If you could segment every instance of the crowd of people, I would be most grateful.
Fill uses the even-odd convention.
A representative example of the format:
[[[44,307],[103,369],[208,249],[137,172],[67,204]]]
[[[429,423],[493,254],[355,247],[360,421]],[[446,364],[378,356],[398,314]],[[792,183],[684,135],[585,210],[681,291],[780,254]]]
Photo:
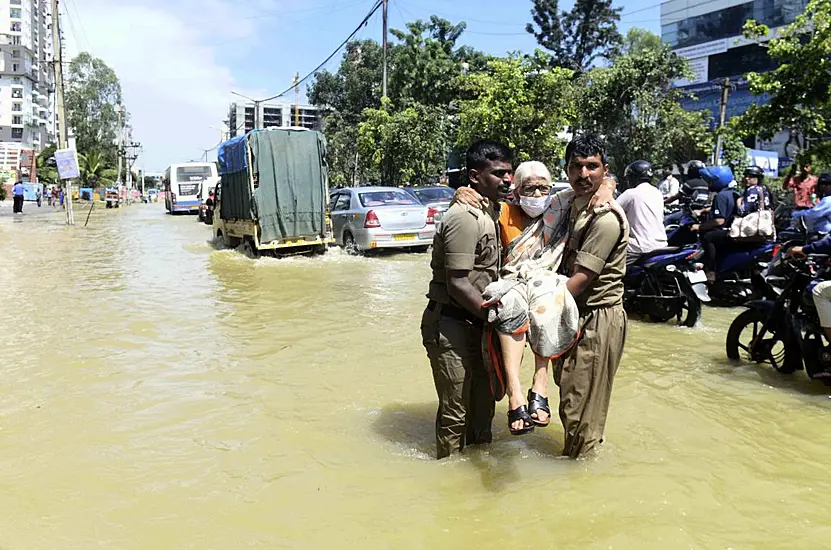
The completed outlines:
[[[518,436],[549,425],[553,415],[549,401],[549,371],[559,387],[558,414],[564,430],[563,456],[577,458],[595,451],[602,441],[615,376],[627,336],[627,317],[623,307],[623,281],[627,268],[644,255],[668,246],[666,226],[679,223],[684,213],[671,212],[682,205],[699,220],[688,227],[698,236],[708,281],[715,280],[717,258],[731,247],[742,246],[742,239],[730,237],[733,220],[776,208],[776,196],[764,185],[764,171],[753,165],[745,169],[739,184],[728,167],[707,166],[699,161],[689,161],[683,183],[666,164],[658,174],[647,160],[629,164],[619,183],[609,172],[605,144],[599,136],[585,133],[568,144],[564,161],[570,189],[552,194],[552,178],[545,164],[533,161],[514,166],[513,152],[502,143],[483,141],[471,145],[467,153],[467,186],[459,188],[434,240],[428,300],[421,322],[422,339],[431,365],[439,403],[436,418],[437,458],[444,458],[470,445],[489,443],[496,401],[507,395],[509,432]],[[823,232],[831,228],[831,175],[813,176],[809,163],[790,172],[783,188],[795,191],[795,219]],[[831,342],[831,282],[817,285],[814,294]],[[533,351],[535,366],[529,390],[525,393],[520,378],[520,365],[526,344]],[[792,250],[791,254],[831,253],[830,237]]]

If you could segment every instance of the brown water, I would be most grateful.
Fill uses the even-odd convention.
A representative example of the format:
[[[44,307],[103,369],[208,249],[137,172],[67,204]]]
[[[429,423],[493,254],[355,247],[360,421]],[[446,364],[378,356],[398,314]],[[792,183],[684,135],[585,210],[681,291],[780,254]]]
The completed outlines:
[[[506,431],[505,402],[499,403],[491,448],[442,462],[432,461],[435,394],[417,331],[429,273],[427,254],[353,258],[333,252],[319,259],[251,260],[233,251],[216,251],[207,241],[211,231],[190,217],[167,217],[160,205],[138,205],[113,211],[94,210],[89,227],[64,228],[60,214],[30,214],[20,217],[0,213],[0,322],[4,335],[0,409],[0,548],[381,548],[517,548],[523,546],[589,548],[771,547],[816,548],[831,546],[829,462],[831,406],[826,389],[799,373],[788,379],[764,367],[731,365],[724,360],[724,332],[737,311],[705,309],[703,325],[693,330],[634,323],[616,383],[605,447],[598,459],[574,463],[555,459],[563,442],[559,425],[516,439]],[[75,217],[82,223],[86,213],[79,207]]]

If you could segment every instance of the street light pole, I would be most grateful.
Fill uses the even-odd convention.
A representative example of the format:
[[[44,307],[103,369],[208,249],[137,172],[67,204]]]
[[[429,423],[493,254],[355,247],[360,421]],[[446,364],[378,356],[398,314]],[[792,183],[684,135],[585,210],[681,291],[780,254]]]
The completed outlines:
[[[383,74],[382,93],[382,97],[387,97],[387,61],[388,39],[388,0],[383,0],[383,8],[382,12],[383,24]]]

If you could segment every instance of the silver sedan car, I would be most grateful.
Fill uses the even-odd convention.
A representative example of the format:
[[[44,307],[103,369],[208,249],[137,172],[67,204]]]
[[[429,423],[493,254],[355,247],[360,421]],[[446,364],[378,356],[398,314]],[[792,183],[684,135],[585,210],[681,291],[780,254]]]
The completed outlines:
[[[411,194],[401,189],[392,187],[358,187],[335,190],[330,193],[330,211],[336,243],[348,250],[359,251],[383,248],[413,248],[425,250],[432,244],[436,229],[434,217],[436,212],[432,209],[419,203]]]

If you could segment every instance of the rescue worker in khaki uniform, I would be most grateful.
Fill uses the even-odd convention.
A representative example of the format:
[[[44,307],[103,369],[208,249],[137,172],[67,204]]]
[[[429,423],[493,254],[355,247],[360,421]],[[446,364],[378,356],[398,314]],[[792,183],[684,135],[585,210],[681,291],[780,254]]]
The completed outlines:
[[[499,215],[499,201],[508,197],[513,173],[513,154],[507,146],[495,142],[483,141],[474,144],[468,149],[466,163],[470,185],[486,199],[482,208],[456,203],[444,214],[440,228],[434,239],[431,266],[433,275],[427,296],[429,300],[421,321],[422,340],[430,362],[439,402],[436,417],[437,458],[441,459],[461,450],[467,445],[492,442],[491,428],[495,405],[481,349],[482,331],[486,314],[482,309],[483,299],[481,294],[485,287],[497,279],[501,253],[496,220]]]
[[[576,195],[570,214],[569,238],[563,264],[563,274],[569,276],[567,287],[578,305],[582,334],[577,344],[559,360],[554,378],[560,389],[559,413],[564,429],[564,456],[578,458],[597,448],[602,441],[614,377],[622,357],[627,331],[627,317],[622,304],[629,230],[625,215],[616,203],[602,210],[588,208],[589,200],[603,182],[607,167],[604,141],[593,133],[577,137],[567,145],[566,154],[568,179]]]

